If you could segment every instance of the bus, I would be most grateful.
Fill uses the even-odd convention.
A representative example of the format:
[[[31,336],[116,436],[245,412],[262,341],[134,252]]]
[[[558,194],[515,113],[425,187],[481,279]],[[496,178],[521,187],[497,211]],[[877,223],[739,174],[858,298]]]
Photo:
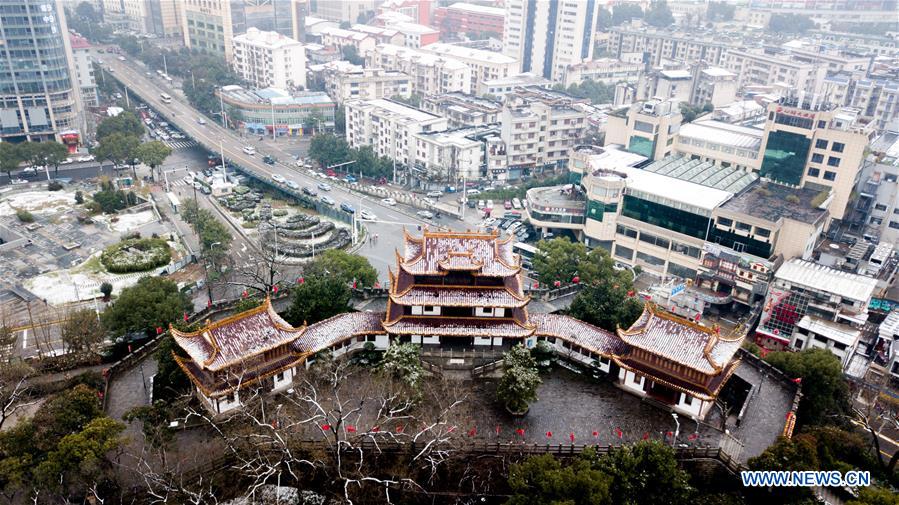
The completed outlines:
[[[515,242],[513,245],[513,253],[518,254],[521,258],[521,263],[524,268],[530,270],[532,267],[532,262],[537,252],[537,248],[528,244],[521,242]]]
[[[165,93],[161,93],[160,96],[163,103],[167,104],[171,103],[172,99],[171,96]]]

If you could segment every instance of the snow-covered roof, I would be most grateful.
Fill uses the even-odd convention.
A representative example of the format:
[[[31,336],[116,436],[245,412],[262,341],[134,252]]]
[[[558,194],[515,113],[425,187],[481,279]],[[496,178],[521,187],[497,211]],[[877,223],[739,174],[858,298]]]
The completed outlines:
[[[380,55],[395,56],[402,59],[412,61],[418,64],[433,66],[439,63],[445,68],[452,70],[461,70],[470,68],[464,63],[451,57],[440,55],[393,44],[379,44],[376,51]]]
[[[466,60],[473,60],[477,62],[487,62],[495,64],[502,64],[511,65],[517,63],[517,59],[503,54],[499,52],[477,49],[450,44],[442,43],[434,43],[423,47],[421,51],[425,51]]]
[[[859,340],[861,335],[861,331],[846,325],[817,318],[806,315],[798,322],[797,326],[814,334],[822,336],[839,343],[849,346],[854,346]]]
[[[422,286],[418,285],[398,295],[390,295],[393,302],[403,305],[432,306],[492,307],[513,308],[525,307],[530,298],[509,292],[504,286],[500,287],[443,286]]]
[[[876,279],[846,272],[799,259],[792,259],[781,266],[775,273],[775,278],[785,281],[791,284],[798,285],[818,291],[835,294],[845,298],[868,303],[877,285]]]
[[[701,120],[682,125],[679,131],[679,136],[683,138],[694,138],[721,145],[746,149],[759,150],[764,131],[758,129],[740,126],[713,120]]]
[[[447,7],[447,10],[453,10],[473,13],[494,16],[501,18],[505,17],[505,10],[501,8],[474,4],[462,2],[458,2]]]
[[[622,167],[617,170],[624,172],[627,176],[627,191],[632,192],[641,192],[645,194],[662,197],[669,200],[710,212],[725,202],[734,195],[730,192],[640,169],[629,167]]]
[[[421,240],[406,235],[406,248],[416,250],[417,254],[413,256],[407,252],[405,259],[400,265],[403,270],[414,275],[441,274],[449,270],[473,270],[477,275],[501,277],[516,275],[520,270],[520,260],[512,251],[512,239],[500,240],[496,234],[461,232],[432,232],[425,230]]]

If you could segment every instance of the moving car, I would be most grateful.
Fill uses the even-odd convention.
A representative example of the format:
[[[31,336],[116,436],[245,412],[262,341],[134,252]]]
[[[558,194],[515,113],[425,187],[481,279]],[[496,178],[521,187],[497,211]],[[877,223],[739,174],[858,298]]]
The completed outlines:
[[[300,188],[299,184],[294,181],[290,180],[289,179],[286,183],[288,187],[295,190],[299,190]]]
[[[441,197],[443,193],[439,191],[431,191],[427,193],[427,196],[431,198],[439,198]]]
[[[266,154],[263,158],[263,162],[270,165],[274,165],[276,161],[276,159],[271,156],[267,155]]]
[[[317,187],[322,190],[325,191],[331,191],[331,187],[329,184],[325,183],[319,183]]]
[[[323,195],[320,199],[322,203],[333,206],[336,202],[333,199],[326,195]]]
[[[255,148],[251,146],[247,146],[243,148],[243,152],[249,155],[255,155],[256,150],[255,149]]]
[[[385,198],[381,200],[382,203],[389,206],[395,206],[397,203],[395,199],[391,198]]]
[[[377,220],[377,216],[371,212],[367,210],[362,210],[360,213],[361,218],[367,220]]]
[[[345,203],[341,203],[340,208],[344,211],[350,213],[355,213],[355,209],[350,205],[349,204],[344,202]]]
[[[273,180],[279,183],[283,183],[282,184],[286,182],[286,179],[282,176],[278,174],[273,174],[272,177]]]
[[[347,174],[344,179],[345,179],[345,181],[349,183],[353,183],[357,182],[357,178],[354,176],[350,174]]]
[[[424,210],[420,211],[419,210],[416,214],[421,217],[425,219],[431,219],[435,216],[432,212]]]
[[[197,120],[200,125],[204,125],[206,124],[206,120],[203,118],[198,118],[198,120]]]
[[[308,187],[302,187],[302,192],[307,195],[313,197],[317,196],[318,193],[314,190]]]

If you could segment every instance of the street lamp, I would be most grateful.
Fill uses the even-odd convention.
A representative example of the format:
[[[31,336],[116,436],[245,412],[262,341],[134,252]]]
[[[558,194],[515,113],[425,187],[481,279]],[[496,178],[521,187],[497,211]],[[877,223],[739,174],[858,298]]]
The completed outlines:
[[[677,413],[672,412],[671,414],[676,424],[676,428],[672,439],[672,447],[676,447],[676,441],[679,434],[679,430],[680,426],[678,418],[679,417]]]

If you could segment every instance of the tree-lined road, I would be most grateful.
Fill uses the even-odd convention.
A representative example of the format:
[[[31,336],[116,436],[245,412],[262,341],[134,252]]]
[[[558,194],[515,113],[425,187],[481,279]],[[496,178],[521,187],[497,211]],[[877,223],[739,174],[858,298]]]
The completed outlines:
[[[278,174],[303,186],[315,188],[320,181],[306,172],[284,164],[268,165],[262,162],[262,156],[284,157],[284,151],[259,142],[249,142],[258,150],[255,156],[248,155],[242,150],[249,143],[246,139],[212,121],[198,122],[202,115],[187,103],[168,86],[163,86],[157,78],[147,76],[139,65],[109,57],[103,65],[113,69],[111,75],[163,116],[186,135],[195,140],[211,152],[223,152],[225,157],[235,164],[268,178]],[[335,184],[329,194],[338,204],[346,202],[358,210],[369,210],[378,217],[378,221],[365,223],[368,233],[379,238],[373,243],[364,245],[360,252],[367,257],[378,271],[382,283],[387,280],[387,268],[394,263],[394,250],[402,248],[402,226],[415,228],[429,223],[413,217],[411,212],[403,212],[383,204],[378,200],[352,192]],[[457,219],[446,217],[436,224],[454,229],[464,229],[466,225]],[[167,104],[162,102],[161,93],[172,95],[172,102]]]

